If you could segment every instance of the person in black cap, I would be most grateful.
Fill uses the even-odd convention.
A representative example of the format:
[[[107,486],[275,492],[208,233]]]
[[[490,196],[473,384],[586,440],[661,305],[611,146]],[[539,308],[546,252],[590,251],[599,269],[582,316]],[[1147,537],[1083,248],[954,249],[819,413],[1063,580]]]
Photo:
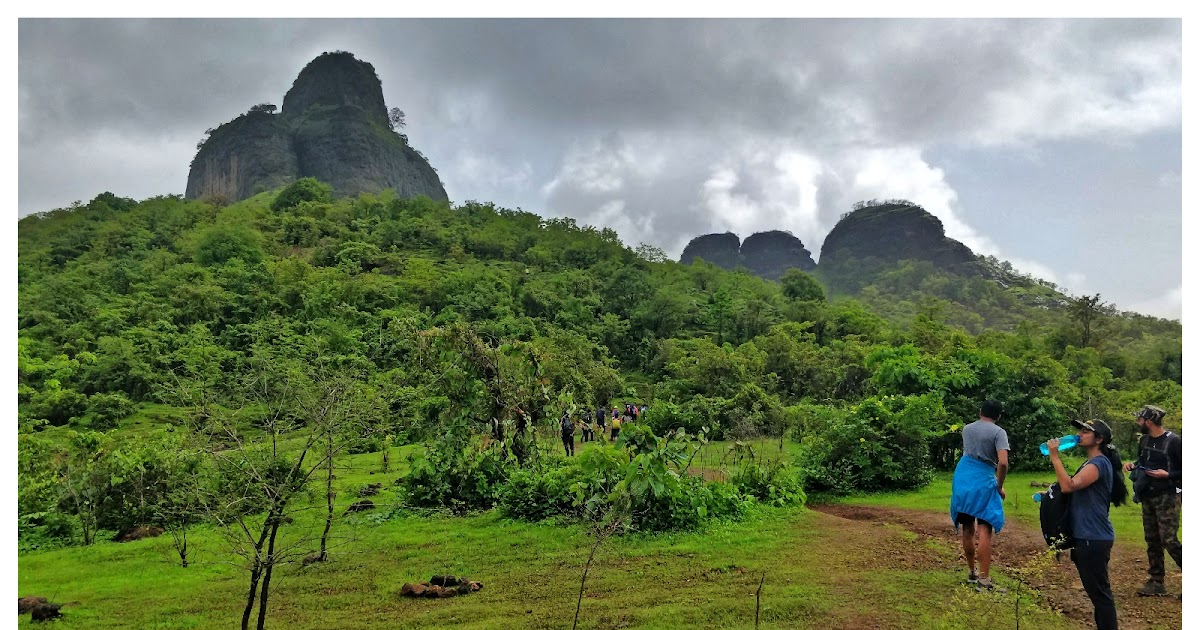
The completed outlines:
[[[1109,516],[1109,504],[1118,506],[1124,503],[1128,494],[1119,453],[1111,444],[1112,436],[1111,428],[1101,420],[1092,419],[1085,421],[1073,420],[1072,424],[1080,428],[1078,446],[1086,451],[1088,460],[1072,475],[1068,475],[1058,452],[1059,442],[1057,438],[1048,441],[1049,456],[1061,490],[1072,495],[1069,510],[1070,520],[1075,543],[1071,551],[1071,558],[1076,567],[1085,590],[1094,607],[1094,619],[1098,630],[1114,630],[1118,629],[1116,608],[1108,575],[1108,566],[1115,537],[1114,529]]]
[[[1182,550],[1177,533],[1179,528],[1182,478],[1182,454],[1181,437],[1163,428],[1164,409],[1147,404],[1135,414],[1137,424],[1142,435],[1139,442],[1137,460],[1126,464],[1125,469],[1134,481],[1134,502],[1141,502],[1144,533],[1147,549],[1149,578],[1137,592],[1141,596],[1158,596],[1168,594],[1164,584],[1165,572],[1164,548],[1181,570]]]

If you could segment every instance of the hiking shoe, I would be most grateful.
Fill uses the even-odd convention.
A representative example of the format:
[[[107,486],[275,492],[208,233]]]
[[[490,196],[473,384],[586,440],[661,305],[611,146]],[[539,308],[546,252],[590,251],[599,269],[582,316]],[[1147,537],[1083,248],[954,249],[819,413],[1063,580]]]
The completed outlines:
[[[979,577],[974,571],[970,571],[966,581],[967,585],[976,585],[979,581]]]
[[[1007,588],[996,586],[991,578],[987,578],[979,577],[976,586],[977,592],[994,592],[1002,594],[1007,594]]]
[[[1150,579],[1145,582],[1143,586],[1136,591],[1137,595],[1142,596],[1164,596],[1168,594],[1167,590],[1162,582]]]

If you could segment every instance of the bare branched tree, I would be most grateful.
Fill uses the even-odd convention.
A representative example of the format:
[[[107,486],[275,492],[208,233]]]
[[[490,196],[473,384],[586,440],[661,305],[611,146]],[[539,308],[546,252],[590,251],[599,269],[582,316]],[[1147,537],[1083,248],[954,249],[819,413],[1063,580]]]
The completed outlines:
[[[333,460],[350,444],[348,420],[355,417],[354,379],[290,363],[281,369],[261,369],[272,361],[264,361],[245,382],[246,405],[237,412],[210,419],[202,435],[215,446],[211,453],[214,473],[201,497],[208,516],[219,525],[233,554],[241,559],[241,566],[249,572],[249,585],[240,628],[247,630],[257,602],[258,610],[256,629],[264,629],[274,568],[297,561],[319,544],[322,556],[326,553],[333,516],[329,513],[320,534],[297,527],[282,532],[281,527],[293,521],[292,514],[308,508],[300,498],[307,494],[309,482],[322,471],[327,475],[326,493],[331,506]],[[262,432],[252,437],[239,429],[233,419],[253,408],[263,414],[259,423]]]

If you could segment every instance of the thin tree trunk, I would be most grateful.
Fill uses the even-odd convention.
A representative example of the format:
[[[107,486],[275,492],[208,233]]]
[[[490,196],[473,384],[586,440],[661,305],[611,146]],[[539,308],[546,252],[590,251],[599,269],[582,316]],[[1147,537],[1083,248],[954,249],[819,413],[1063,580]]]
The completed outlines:
[[[258,585],[261,574],[261,564],[259,558],[256,557],[251,573],[250,588],[247,597],[247,603],[243,613],[241,628],[243,630],[248,630],[250,617],[253,610],[258,589]]]
[[[265,565],[265,570],[261,588],[261,595],[259,599],[259,612],[258,617],[257,630],[264,630],[268,601],[270,583],[275,562],[274,551],[276,536],[279,526],[279,520],[282,514],[276,514],[271,523],[271,531]]]
[[[250,617],[253,611],[259,581],[262,576],[264,568],[262,554],[262,549],[271,530],[272,522],[277,527],[278,514],[276,512],[281,510],[276,499],[272,505],[263,524],[263,529],[254,547],[254,561],[251,572],[251,583],[247,598],[247,604],[243,614],[241,630],[248,630]]]
[[[181,564],[183,568],[187,568],[188,564],[187,555],[188,555],[187,544],[187,529],[185,524],[177,535],[177,544],[178,550],[181,560]]]
[[[760,583],[756,592],[756,602],[755,629],[759,628],[760,614],[761,593],[763,584],[765,581],[765,571],[760,579]]]
[[[322,562],[326,561],[327,557],[327,540],[331,527],[334,511],[334,499],[335,495],[332,489],[333,471],[332,440],[331,439],[327,461],[327,517],[320,543],[320,549],[318,560]]]
[[[604,539],[604,535],[597,535],[597,538],[591,550],[582,575],[580,587],[572,630],[577,627],[586,580],[589,571],[597,549]]]

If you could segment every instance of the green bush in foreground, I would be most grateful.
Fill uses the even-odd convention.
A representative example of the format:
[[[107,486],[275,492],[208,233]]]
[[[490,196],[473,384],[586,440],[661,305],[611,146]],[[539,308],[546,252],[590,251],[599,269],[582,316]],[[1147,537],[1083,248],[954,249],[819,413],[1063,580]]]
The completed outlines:
[[[685,471],[694,441],[681,431],[659,438],[646,426],[628,425],[615,445],[600,445],[584,450],[578,457],[564,460],[538,470],[514,470],[501,492],[500,508],[507,517],[535,521],[557,516],[596,520],[614,515],[626,521],[629,530],[658,531],[690,529],[709,519],[737,519],[744,515],[755,499],[727,483],[706,481]]]

